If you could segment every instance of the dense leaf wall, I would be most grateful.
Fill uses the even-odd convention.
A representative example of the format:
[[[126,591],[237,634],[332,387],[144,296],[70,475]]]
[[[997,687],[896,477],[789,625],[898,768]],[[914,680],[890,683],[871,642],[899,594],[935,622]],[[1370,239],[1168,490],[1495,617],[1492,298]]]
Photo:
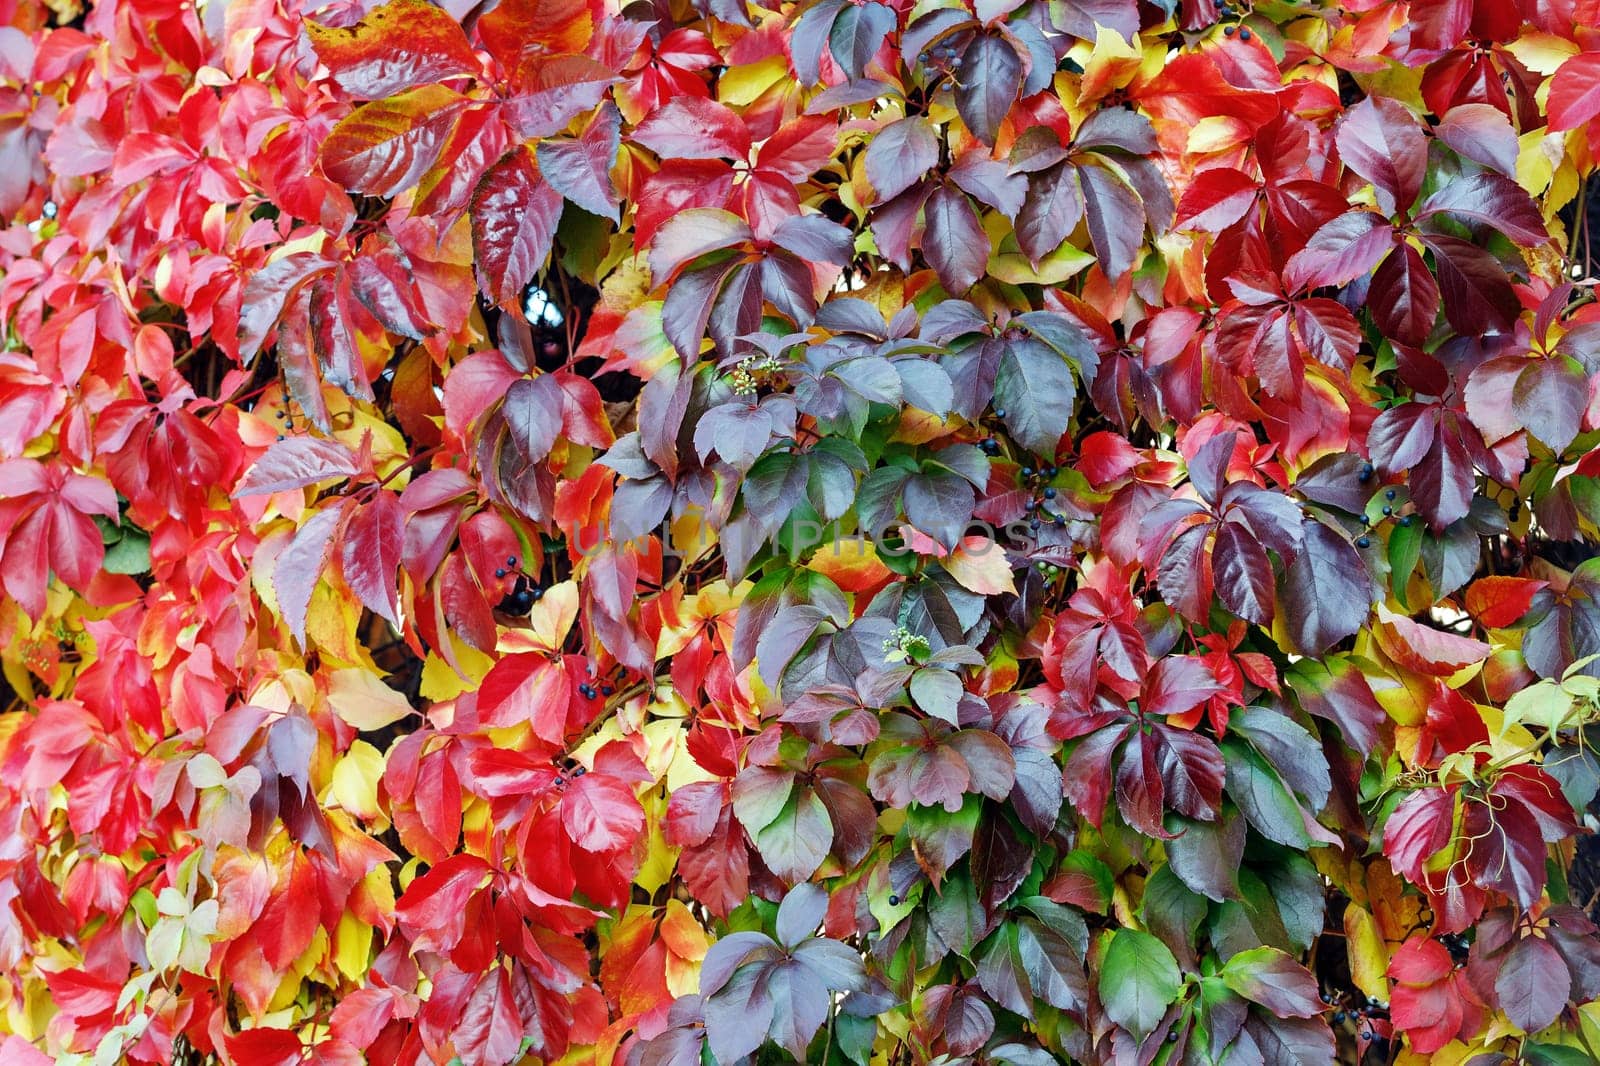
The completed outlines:
[[[1218,5],[1209,0],[441,0],[206,0],[0,2],[0,315],[0,663],[0,1058],[7,1062],[450,1063],[1240,1064],[1600,1061],[1600,959],[1583,826],[1600,785],[1600,561],[1600,323],[1586,214],[1600,122],[1600,8],[1591,0],[1376,0]]]

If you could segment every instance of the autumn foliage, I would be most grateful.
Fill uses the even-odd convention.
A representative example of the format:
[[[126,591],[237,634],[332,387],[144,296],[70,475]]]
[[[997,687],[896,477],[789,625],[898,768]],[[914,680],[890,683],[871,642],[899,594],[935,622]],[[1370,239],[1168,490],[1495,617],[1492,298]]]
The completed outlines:
[[[894,0],[334,0],[3,1],[0,34],[0,662],[0,1062],[298,1064],[1054,1064],[1591,1063],[1600,1060],[1600,890],[1585,831],[1600,772],[1600,325],[1589,239],[1600,122],[1600,4],[1586,0]]]

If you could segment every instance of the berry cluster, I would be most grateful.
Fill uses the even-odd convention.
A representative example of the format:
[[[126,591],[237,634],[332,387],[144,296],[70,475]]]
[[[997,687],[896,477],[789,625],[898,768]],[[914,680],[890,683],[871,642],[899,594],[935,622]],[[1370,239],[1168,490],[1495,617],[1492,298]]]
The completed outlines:
[[[515,555],[507,557],[505,567],[495,569],[495,578],[503,579],[513,572],[518,573],[512,590],[503,598],[497,608],[503,613],[513,615],[526,615],[542,597],[543,590],[531,582],[526,574],[517,571],[518,561]]]
[[[1236,23],[1249,13],[1237,8],[1227,2],[1218,5],[1218,21],[1230,21],[1223,29],[1224,36],[1233,37],[1236,33],[1241,41],[1249,42],[1252,38],[1252,30]]]

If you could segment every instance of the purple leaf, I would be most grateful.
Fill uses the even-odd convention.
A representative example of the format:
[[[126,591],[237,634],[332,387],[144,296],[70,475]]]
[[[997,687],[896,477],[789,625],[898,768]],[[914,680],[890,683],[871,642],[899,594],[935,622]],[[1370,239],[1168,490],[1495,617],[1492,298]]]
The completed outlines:
[[[960,79],[956,93],[956,106],[961,117],[973,134],[986,144],[993,145],[998,137],[999,130],[1021,88],[1023,71],[1021,59],[1008,41],[1001,37],[984,33],[975,36],[962,55],[960,65]]]
[[[983,275],[991,249],[990,243],[968,198],[952,185],[938,185],[927,199],[924,210],[926,226],[922,241],[923,252],[948,293],[955,296],[963,295]]]

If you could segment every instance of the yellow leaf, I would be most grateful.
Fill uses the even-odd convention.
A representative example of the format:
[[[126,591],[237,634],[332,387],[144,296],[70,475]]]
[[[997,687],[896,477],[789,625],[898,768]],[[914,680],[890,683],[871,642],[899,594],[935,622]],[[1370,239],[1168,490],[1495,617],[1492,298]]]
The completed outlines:
[[[780,52],[754,63],[739,64],[728,68],[717,81],[717,91],[720,102],[735,107],[750,105],[775,85],[787,73],[787,57]]]
[[[1386,973],[1389,964],[1389,954],[1375,920],[1366,909],[1351,904],[1345,910],[1344,923],[1351,976],[1358,989],[1370,996],[1385,1002],[1390,998]]]
[[[863,538],[837,539],[816,553],[805,563],[806,567],[830,579],[846,592],[859,592],[882,584],[894,575],[879,558],[874,545]]]
[[[1059,285],[1073,277],[1095,262],[1094,256],[1067,241],[1041,259],[1037,267],[1033,266],[1019,248],[1014,234],[1008,233],[996,243],[988,264],[988,272],[998,280],[1011,284],[1030,284]]]
[[[568,580],[546,588],[540,599],[532,608],[528,616],[529,628],[504,630],[497,650],[510,653],[534,650],[555,651],[560,649],[577,618],[579,603],[578,587],[575,581]]]
[[[356,740],[335,765],[332,775],[331,789],[333,797],[342,809],[366,821],[373,821],[383,816],[378,804],[377,786],[385,767],[384,755],[364,740]]]
[[[1250,140],[1254,132],[1247,125],[1232,117],[1223,115],[1205,116],[1191,127],[1186,145],[1186,152],[1193,154],[1211,154],[1231,149]]]
[[[1396,1059],[1396,1066],[1462,1066],[1484,1052],[1485,1043],[1475,1042],[1470,1046],[1459,1041],[1452,1041],[1442,1048],[1428,1055],[1421,1055],[1408,1049],[1404,1050]]]
[[[1541,129],[1523,134],[1519,138],[1519,150],[1516,167],[1516,181],[1530,194],[1538,199],[1554,186],[1558,171],[1572,171],[1571,165],[1563,165],[1566,157],[1566,134],[1550,134]],[[1564,204],[1567,197],[1549,196],[1540,204],[1548,221]]]
[[[475,690],[494,663],[494,659],[450,635],[456,660],[461,664],[462,674],[431,650],[425,659],[419,693],[423,698],[436,702],[455,699],[464,692]]]
[[[1551,33],[1530,32],[1507,45],[1507,50],[1526,67],[1535,73],[1546,76],[1553,74],[1566,59],[1579,52],[1579,46],[1574,42]]]
[[[413,708],[403,695],[388,687],[373,673],[360,669],[333,670],[329,676],[327,700],[330,707],[339,718],[356,729],[365,731],[381,729],[413,713]]]
[[[1115,89],[1127,86],[1139,71],[1145,58],[1137,33],[1131,42],[1114,30],[1096,25],[1096,35],[1092,50],[1086,58],[1081,53],[1081,44],[1073,50],[1084,69],[1077,95],[1077,102],[1081,105],[1100,99]]]
[[[939,560],[940,564],[963,587],[978,594],[990,596],[1016,592],[1012,570],[1004,549],[992,539],[984,536],[968,536],[958,545],[953,553]]]
[[[666,799],[653,789],[641,800],[647,814],[647,830],[645,856],[634,879],[634,884],[652,895],[674,875],[677,859],[677,850],[666,842],[661,830],[661,818],[664,813]]]
[[[334,956],[334,962],[340,973],[353,983],[361,983],[369,968],[373,929],[347,911],[341,917],[337,933],[337,946]]]

